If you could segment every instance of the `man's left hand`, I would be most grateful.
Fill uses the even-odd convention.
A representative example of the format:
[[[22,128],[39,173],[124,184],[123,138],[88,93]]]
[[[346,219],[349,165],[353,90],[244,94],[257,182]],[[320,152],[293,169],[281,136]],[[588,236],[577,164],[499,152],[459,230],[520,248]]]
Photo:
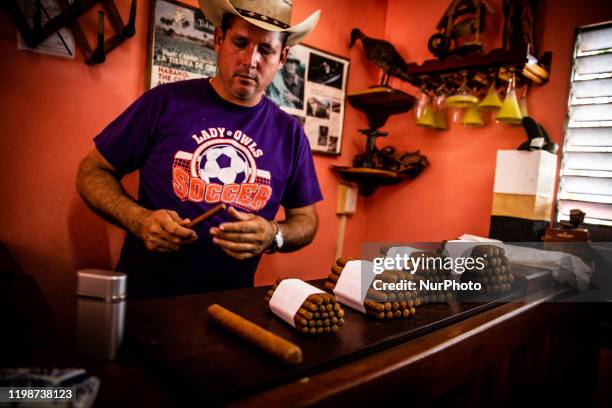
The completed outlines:
[[[212,227],[209,232],[213,238],[213,243],[221,247],[228,255],[241,260],[251,258],[259,255],[272,243],[276,230],[273,224],[269,221],[257,215],[237,211],[234,207],[229,207],[228,212],[236,221],[223,223],[216,227]]]

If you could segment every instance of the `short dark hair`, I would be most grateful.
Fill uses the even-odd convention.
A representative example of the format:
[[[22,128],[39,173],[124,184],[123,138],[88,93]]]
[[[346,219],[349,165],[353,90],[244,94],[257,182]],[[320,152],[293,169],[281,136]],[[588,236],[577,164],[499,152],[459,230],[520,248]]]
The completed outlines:
[[[236,15],[228,13],[223,15],[221,23],[220,28],[224,36],[231,27],[237,17]],[[282,47],[280,48],[284,49],[287,44],[289,33],[287,32],[279,32],[280,36],[280,39]]]

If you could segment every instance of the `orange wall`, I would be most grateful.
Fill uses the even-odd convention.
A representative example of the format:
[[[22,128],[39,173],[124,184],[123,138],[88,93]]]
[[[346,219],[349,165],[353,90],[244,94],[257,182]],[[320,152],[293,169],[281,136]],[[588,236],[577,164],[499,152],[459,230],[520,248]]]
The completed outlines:
[[[148,30],[149,2],[141,0],[138,4],[137,34],[108,55],[105,64],[92,67],[85,65],[79,51],[76,61],[17,51],[15,29],[6,13],[0,13],[0,51],[4,61],[0,66],[2,120],[0,124],[0,172],[2,179],[0,190],[0,241],[5,243],[28,273],[32,274],[52,301],[57,301],[63,293],[73,293],[75,288],[75,270],[86,267],[111,268],[116,261],[123,235],[121,230],[104,222],[88,209],[75,191],[74,182],[78,163],[92,147],[92,138],[145,90],[145,74]],[[349,109],[345,117],[345,138],[341,157],[316,156],[315,162],[325,199],[319,206],[321,227],[314,243],[302,251],[289,255],[265,256],[256,276],[257,284],[268,283],[278,276],[296,275],[307,279],[325,275],[334,256],[338,221],[335,215],[337,180],[328,168],[332,164],[348,163],[358,150],[351,138],[363,124],[357,112]],[[294,21],[301,20],[320,7],[323,11],[319,26],[305,43],[344,56],[349,56],[347,46],[350,30],[357,25],[378,36],[383,36],[387,0],[364,1],[357,10],[352,0],[338,0],[333,2],[300,0],[295,2]],[[346,246],[348,252],[357,254],[363,231],[364,203],[361,199],[358,215],[348,220]],[[375,80],[376,73],[364,68],[359,59],[355,59],[350,68],[350,88],[363,88]],[[96,15],[95,11],[80,19],[87,33],[95,33]],[[116,0],[125,20],[129,9],[130,0]],[[125,183],[131,193],[136,191],[137,176],[129,176]]]
[[[379,145],[391,144],[402,150],[419,150],[429,158],[431,165],[416,179],[403,186],[381,188],[367,203],[364,241],[437,241],[453,238],[465,233],[488,236],[496,155],[497,149],[515,149],[526,137],[522,129],[492,123],[483,128],[471,130],[454,123],[447,132],[428,131],[414,125],[414,116],[412,112],[390,118],[386,128],[391,135]],[[533,88],[528,97],[529,113],[546,128],[550,136],[559,144],[562,140],[568,92],[569,71],[574,31],[576,26],[611,20],[612,10],[608,0],[588,0],[580,3],[580,8],[571,0],[556,1],[544,0],[539,2],[541,15],[537,20],[540,37],[538,55],[547,50],[553,51],[552,77],[547,85]],[[419,62],[432,58],[427,49],[427,40],[449,4],[448,0],[389,0],[386,21],[385,38],[393,43],[407,60]],[[485,42],[486,50],[501,47],[502,16],[500,0],[489,2],[496,14],[489,17]],[[414,92],[413,88],[396,82],[395,86]]]
[[[4,63],[0,65],[2,119],[0,123],[0,172],[2,179],[0,190],[0,238],[15,255],[25,270],[32,274],[53,302],[63,293],[75,291],[75,270],[85,267],[110,268],[116,260],[122,239],[122,231],[97,218],[84,204],[75,191],[74,180],[78,162],[92,147],[91,138],[145,90],[145,75],[149,2],[141,1],[138,6],[137,35],[112,52],[102,66],[87,67],[79,54],[75,62],[15,50],[15,31],[6,13],[0,13],[0,50]],[[358,255],[361,241],[424,240],[445,239],[464,232],[487,235],[496,149],[515,148],[524,137],[522,131],[493,125],[481,130],[468,131],[455,125],[450,132],[434,133],[416,127],[411,113],[390,118],[386,128],[391,134],[382,144],[392,144],[404,150],[422,149],[433,165],[414,181],[401,186],[382,188],[371,198],[359,202],[358,214],[350,218],[347,227],[345,253]],[[347,46],[350,30],[357,26],[370,36],[390,39],[409,61],[420,61],[429,57],[425,44],[448,2],[444,0],[429,1],[373,0],[356,2],[351,0],[296,0],[294,20],[300,20],[319,7],[323,12],[319,27],[305,43],[351,58],[348,91],[363,88],[378,81],[378,72],[364,59],[360,45],[349,51]],[[356,130],[366,125],[363,114],[347,107],[341,157],[314,156],[325,199],[319,206],[320,229],[314,244],[296,253],[264,257],[256,276],[257,285],[268,283],[277,276],[293,275],[308,279],[325,276],[334,255],[338,222],[335,213],[338,181],[328,168],[332,164],[349,164],[353,156],[363,147],[364,139]],[[541,22],[546,28],[541,49],[554,50],[553,75],[549,84],[533,91],[529,107],[557,142],[561,141],[573,29],[577,25],[610,19],[611,12],[605,1],[587,0],[576,10],[570,0],[556,1],[547,0],[542,3],[546,13]],[[95,31],[95,12],[82,19],[87,32]],[[129,0],[117,0],[122,15],[127,17]],[[126,179],[129,191],[135,191],[136,176]]]

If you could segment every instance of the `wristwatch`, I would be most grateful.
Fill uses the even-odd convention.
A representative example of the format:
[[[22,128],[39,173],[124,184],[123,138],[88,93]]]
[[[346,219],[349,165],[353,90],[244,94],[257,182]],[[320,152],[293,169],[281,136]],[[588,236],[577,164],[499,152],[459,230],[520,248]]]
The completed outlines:
[[[271,221],[271,222],[276,228],[276,232],[273,240],[269,247],[267,248],[265,252],[268,253],[274,253],[278,251],[283,247],[284,243],[284,238],[279,224],[275,221]]]

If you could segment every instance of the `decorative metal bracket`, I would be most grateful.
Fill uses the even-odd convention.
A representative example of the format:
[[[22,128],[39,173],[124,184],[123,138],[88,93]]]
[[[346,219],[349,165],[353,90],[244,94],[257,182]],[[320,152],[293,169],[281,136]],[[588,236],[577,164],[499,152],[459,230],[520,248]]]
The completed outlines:
[[[108,53],[135,34],[135,21],[137,0],[132,0],[128,24],[124,24],[114,0],[73,0],[71,5],[68,0],[55,0],[62,12],[42,25],[41,0],[35,0],[34,7],[33,23],[31,27],[17,0],[8,0],[4,5],[10,14],[13,21],[28,47],[35,47],[66,25],[73,33],[76,41],[84,54],[86,64],[91,65],[99,64],[104,62]],[[104,41],[104,22],[105,12],[100,10],[99,15],[98,34],[96,48],[92,50],[79,23],[78,18],[100,2],[107,13],[115,33],[110,39]]]

